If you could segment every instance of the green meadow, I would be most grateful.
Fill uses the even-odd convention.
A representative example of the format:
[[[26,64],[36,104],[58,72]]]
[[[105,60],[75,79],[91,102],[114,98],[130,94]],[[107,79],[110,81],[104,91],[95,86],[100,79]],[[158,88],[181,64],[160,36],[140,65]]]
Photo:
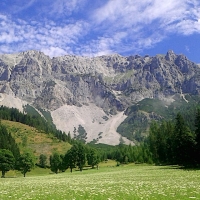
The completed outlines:
[[[39,200],[88,200],[92,199],[97,200],[138,200],[145,199],[143,200],[152,199],[165,200],[174,199],[179,200],[200,199],[200,170],[186,170],[178,168],[175,166],[163,166],[135,165],[133,164],[116,167],[117,166],[110,162],[101,164],[99,170],[95,169],[86,169],[81,172],[75,170],[71,174],[68,169],[65,173],[53,174],[48,170],[37,168],[27,174],[27,177],[23,178],[19,172],[8,172],[5,179],[0,179],[0,199],[3,200],[26,200],[30,199]]]

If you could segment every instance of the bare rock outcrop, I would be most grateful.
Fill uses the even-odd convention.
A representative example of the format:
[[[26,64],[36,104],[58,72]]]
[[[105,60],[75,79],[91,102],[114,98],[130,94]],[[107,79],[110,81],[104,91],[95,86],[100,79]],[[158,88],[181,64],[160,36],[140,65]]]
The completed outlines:
[[[182,55],[177,55],[172,51],[168,51],[166,55],[158,55],[151,57],[147,55],[143,57],[139,55],[124,57],[117,54],[105,56],[93,57],[94,58],[69,55],[51,58],[43,53],[36,51],[29,51],[20,53],[7,55],[0,55],[0,93],[10,95],[34,106],[52,111],[52,112],[66,105],[79,107],[84,106],[95,105],[104,111],[106,115],[114,115],[125,110],[129,106],[145,98],[171,99],[176,94],[200,94],[200,66],[188,60],[186,56]]]

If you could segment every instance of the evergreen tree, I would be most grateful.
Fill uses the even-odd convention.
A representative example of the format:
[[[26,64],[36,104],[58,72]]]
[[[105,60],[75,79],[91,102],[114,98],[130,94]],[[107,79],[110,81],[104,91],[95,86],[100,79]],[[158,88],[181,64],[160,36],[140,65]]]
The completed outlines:
[[[84,145],[80,143],[81,144],[78,144],[77,159],[77,165],[80,170],[81,171],[82,171],[84,164],[85,166],[86,158],[86,153]]]
[[[52,120],[47,119],[47,120],[42,117],[34,110],[35,115],[33,114],[26,114],[22,113],[18,110],[15,108],[10,108],[2,106],[0,106],[0,114],[1,118],[7,120],[12,121],[16,121],[21,123],[26,124],[46,133],[51,133],[59,139],[65,141],[67,141],[67,137],[68,137],[66,134],[61,132],[62,131],[57,130],[54,124],[50,123]],[[69,138],[68,142],[73,142],[73,139]],[[24,145],[26,144],[25,142]],[[33,111],[33,108],[32,109]]]
[[[174,160],[173,148],[174,132],[174,126],[172,122],[171,121],[167,121],[169,122],[166,122],[166,127],[165,131],[166,139],[166,163],[169,164],[174,164],[174,162],[175,158]]]
[[[175,120],[174,135],[173,146],[173,150],[175,161],[177,164],[182,165],[189,165],[193,163],[194,163],[194,158],[195,150],[194,152],[195,147],[195,143],[194,136],[190,131],[188,127],[186,126],[183,118],[181,114],[179,113],[178,113]]]
[[[62,161],[62,160],[59,154],[57,152],[55,153],[51,156],[50,157],[50,167],[51,171],[57,174],[60,168]]]
[[[160,126],[157,133],[157,148],[158,158],[160,163],[166,163],[167,161],[167,148],[166,150],[167,144],[167,133],[168,135],[167,130],[167,125],[165,121],[163,121]]]
[[[200,108],[198,108],[196,113],[195,124],[195,133],[196,149],[196,161],[199,166],[200,164]]]
[[[59,168],[60,171],[64,172],[67,168],[66,165],[67,167],[65,160],[65,155],[62,155],[61,153],[60,158],[61,160]]]
[[[74,145],[70,150],[69,149],[65,155],[64,160],[64,161],[66,164],[66,169],[69,167],[72,174],[73,167],[74,168],[76,167],[77,159],[77,147],[76,149]]]
[[[96,149],[92,148],[91,148],[88,150],[87,157],[88,164],[92,166],[93,169],[94,167],[94,166],[99,164],[100,161],[99,158],[98,154]]]
[[[34,154],[32,154],[28,152],[25,152],[27,153],[23,153],[22,156],[21,154],[18,160],[17,161],[16,165],[16,169],[22,173],[25,178],[26,174],[26,173],[31,171],[31,169],[33,169],[35,165],[35,159],[33,155]]]
[[[149,135],[149,146],[150,150],[152,153],[153,157],[153,161],[156,163],[160,162],[159,161],[158,146],[158,142],[157,135],[159,131],[159,127],[157,123],[156,122],[152,122],[150,126]]]
[[[78,144],[74,144],[70,150],[68,150],[64,157],[64,162],[66,163],[67,169],[69,166],[71,173],[73,168],[77,167],[82,171],[84,164],[85,166],[86,158],[86,152],[85,145],[84,145],[81,143],[76,143]]]
[[[67,139],[68,142],[71,143],[71,139],[72,141],[71,136],[70,132],[68,132]]]
[[[47,162],[47,156],[43,154],[42,153],[39,157],[39,166],[43,168],[46,168]]]
[[[13,169],[14,169],[15,159],[11,151],[10,151],[6,149],[0,149],[0,171],[2,171],[2,178],[5,178],[5,173],[10,170]]]
[[[117,162],[122,163],[123,163],[124,159],[124,156],[121,150],[123,150],[118,148],[115,152],[115,158]]]
[[[10,133],[8,133],[7,129],[4,125],[0,124],[0,149],[6,149],[10,150],[13,154],[14,158],[15,156],[16,161],[20,155],[19,147],[18,146],[15,141],[15,140]]]

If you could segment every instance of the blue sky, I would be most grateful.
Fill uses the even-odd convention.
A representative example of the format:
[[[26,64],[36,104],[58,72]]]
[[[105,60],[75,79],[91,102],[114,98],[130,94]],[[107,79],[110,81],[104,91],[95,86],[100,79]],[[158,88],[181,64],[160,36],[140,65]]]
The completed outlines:
[[[117,53],[126,56],[138,54],[143,55],[147,54],[153,56],[157,54],[166,54],[167,50],[172,50],[177,54],[184,54],[191,60],[200,64],[200,0],[101,0],[28,0],[0,0],[0,53],[11,53],[29,50],[39,50],[50,56],[59,56],[69,54],[88,56],[96,56]]]

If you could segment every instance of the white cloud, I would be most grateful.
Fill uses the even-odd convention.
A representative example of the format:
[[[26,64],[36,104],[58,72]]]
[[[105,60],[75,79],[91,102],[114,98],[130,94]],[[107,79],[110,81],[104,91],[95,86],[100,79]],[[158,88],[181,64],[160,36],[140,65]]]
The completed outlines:
[[[103,30],[102,34],[108,38],[112,38],[117,33],[126,32],[124,39],[128,41],[127,43],[123,41],[122,48],[116,42],[110,46],[112,50],[124,52],[129,52],[131,45],[133,49],[138,47],[138,50],[152,47],[157,43],[161,41],[170,34],[174,33],[185,34],[191,34],[195,32],[200,33],[200,27],[198,21],[200,18],[200,2],[196,0],[191,1],[185,0],[166,0],[162,1],[158,0],[137,0],[133,1],[129,0],[110,0],[106,4],[94,11],[92,18],[94,19],[93,23],[94,23],[96,27],[96,31],[100,31]]]
[[[59,56],[69,54],[72,52],[68,51],[67,51],[59,47],[50,46],[49,48],[42,48],[41,51],[45,53],[45,54],[50,56],[51,57]]]
[[[9,18],[1,17],[0,22],[2,24],[6,24],[6,26],[0,27],[0,46],[5,44],[8,48],[5,49],[1,48],[1,53],[9,53],[19,51],[24,51],[30,49],[43,50],[47,53],[52,56],[61,54],[62,55],[67,53],[72,53],[78,42],[79,38],[82,38],[87,32],[87,28],[88,24],[82,21],[78,21],[73,24],[68,24],[60,26],[53,24],[55,23],[47,22],[45,26],[43,23],[35,23],[29,24],[22,20],[17,21],[13,21]]]
[[[15,13],[21,12],[22,11],[30,7],[34,4],[35,1],[38,1],[36,0],[31,0],[29,1],[24,3],[23,1],[23,5],[21,4],[20,6],[16,6],[14,10],[12,11]]]
[[[99,0],[95,1],[95,5],[103,5],[91,11],[88,7],[84,10],[86,4],[89,5],[94,4],[88,0],[48,0],[32,0],[22,6],[21,11],[26,9],[41,2],[41,9],[37,7],[40,11],[37,15],[41,17],[33,16],[30,20],[13,18],[0,14],[0,51],[6,53],[20,51],[31,49],[42,50],[51,56],[67,54],[96,55],[109,54],[113,52],[124,53],[132,51],[139,52],[146,48],[150,48],[164,39],[169,35],[175,34],[188,35],[195,33],[200,33],[200,4],[199,0],[141,0],[106,0],[104,4]],[[84,18],[78,20],[79,16]],[[91,14],[88,19],[89,12]]]
[[[86,0],[54,0],[50,0],[51,3],[50,6],[46,7],[46,6],[42,8],[42,12],[46,12],[42,14],[45,14],[47,16],[49,15],[54,17],[55,18],[60,18],[64,16],[70,16],[73,12],[77,12],[84,4]]]

